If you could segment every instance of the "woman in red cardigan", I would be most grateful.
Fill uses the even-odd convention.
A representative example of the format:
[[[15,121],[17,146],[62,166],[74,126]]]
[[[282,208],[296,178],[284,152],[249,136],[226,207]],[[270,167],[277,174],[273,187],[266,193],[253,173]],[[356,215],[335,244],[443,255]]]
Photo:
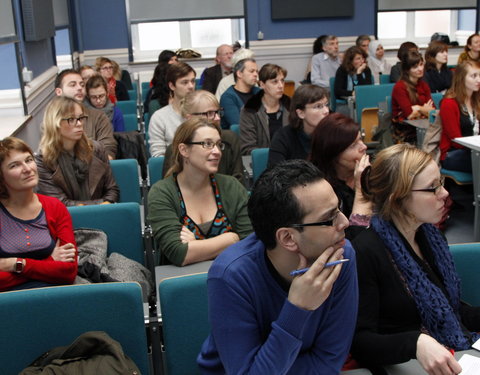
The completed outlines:
[[[70,215],[65,206],[58,199],[34,193],[38,180],[38,173],[32,150],[22,141],[16,138],[10,137],[0,140],[0,291],[14,290],[65,284],[72,284],[77,273],[77,252]]]
[[[441,156],[440,158],[442,166],[447,169],[467,172],[471,173],[472,169],[470,151],[455,143],[453,139],[459,137],[479,135],[480,103],[480,63],[473,60],[467,60],[457,66],[454,76],[452,86],[447,92],[440,106],[440,113],[442,124],[442,134],[440,144]]]
[[[409,51],[402,61],[402,72],[401,79],[395,84],[392,94],[392,120],[394,124],[394,137],[397,142],[401,142],[416,143],[416,132],[415,127],[404,122],[406,120],[410,120],[428,117],[431,110],[435,108],[431,96],[431,92],[427,83],[423,81],[424,69],[424,60],[420,53],[416,51]]]

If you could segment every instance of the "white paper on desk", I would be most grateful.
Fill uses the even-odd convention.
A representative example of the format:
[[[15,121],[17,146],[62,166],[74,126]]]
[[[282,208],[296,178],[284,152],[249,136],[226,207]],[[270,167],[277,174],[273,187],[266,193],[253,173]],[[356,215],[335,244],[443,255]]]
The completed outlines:
[[[462,372],[458,375],[476,375],[480,374],[480,358],[468,354],[464,354],[460,359],[458,362],[462,368]]]
[[[472,345],[472,349],[473,348],[480,351],[480,339],[479,339]]]

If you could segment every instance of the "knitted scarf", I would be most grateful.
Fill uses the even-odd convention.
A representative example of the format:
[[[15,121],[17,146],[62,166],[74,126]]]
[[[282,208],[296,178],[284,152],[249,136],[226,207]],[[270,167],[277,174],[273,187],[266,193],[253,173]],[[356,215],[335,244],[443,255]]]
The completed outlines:
[[[424,224],[420,227],[424,232],[434,255],[435,264],[440,273],[446,289],[447,295],[430,280],[408,251],[397,229],[389,222],[375,215],[370,222],[372,226],[389,250],[394,264],[400,273],[410,294],[414,300],[420,315],[423,325],[430,335],[440,343],[456,350],[467,350],[480,336],[476,333],[472,333],[471,337],[467,337],[462,330],[459,317],[460,297],[460,281],[456,273],[452,257],[447,243],[438,230],[432,224]]]

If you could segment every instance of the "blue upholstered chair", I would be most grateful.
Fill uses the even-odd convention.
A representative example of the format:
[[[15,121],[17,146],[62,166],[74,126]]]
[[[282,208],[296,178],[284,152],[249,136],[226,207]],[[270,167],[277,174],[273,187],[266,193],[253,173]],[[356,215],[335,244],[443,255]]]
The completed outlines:
[[[470,173],[446,169],[442,167],[440,171],[443,177],[453,180],[457,185],[463,185],[472,184],[473,182],[473,175]]]
[[[253,150],[252,150],[251,154],[252,162],[253,182],[255,182],[261,174],[266,168],[268,163],[269,149],[270,148],[258,148]]]
[[[210,332],[210,326],[208,320],[207,273],[201,273],[171,278],[163,280],[159,285],[159,292],[162,315],[162,322],[165,353],[165,362],[168,375],[182,375],[187,374],[192,375],[200,373],[196,360],[202,344]]]
[[[466,243],[462,244],[458,244],[450,245],[450,250],[453,256],[457,272],[460,276],[461,282],[462,300],[474,306],[480,306],[480,291],[479,287],[480,283],[480,275],[479,271],[480,267],[480,243]]]
[[[387,84],[391,83],[390,80],[390,74],[381,74],[380,77],[380,84]]]
[[[234,124],[230,126],[230,130],[237,134],[239,137],[240,135],[240,125],[238,124]]]
[[[125,114],[123,115],[125,127],[125,131],[134,131],[138,130],[138,122],[137,115],[135,114]]]
[[[149,177],[150,185],[151,186],[163,178],[164,157],[162,156],[160,157],[153,157],[149,158],[148,163],[148,173]]]
[[[141,287],[136,283],[106,283],[100,284],[75,285],[34,289],[1,293],[0,302],[0,329],[4,338],[0,343],[1,374],[16,374],[28,366],[41,355],[54,347],[69,345],[80,335],[88,331],[104,331],[121,344],[124,351],[137,365],[142,374],[149,374],[148,350],[144,320]]]
[[[139,203],[121,203],[106,205],[76,206],[68,208],[72,218],[74,228],[88,228],[99,229],[105,232],[108,238],[108,248],[107,253],[117,252],[133,260],[145,265],[144,245],[143,240],[140,208]]]
[[[115,180],[120,190],[120,197],[119,202],[135,202],[141,204],[141,200],[140,179],[138,162],[134,159],[119,159],[117,160],[111,160],[110,163]]]
[[[335,112],[337,104],[347,104],[347,101],[343,99],[337,99],[335,95],[335,89],[334,91],[335,81],[335,77],[330,77],[329,81],[330,95],[330,107],[331,111]]]
[[[356,111],[357,119],[358,123],[361,123],[362,113],[365,109],[374,108],[378,109],[379,103],[385,101],[386,96],[391,96],[394,84],[389,82],[388,84],[372,85],[363,85],[355,87],[355,95]]]
[[[137,113],[137,104],[136,100],[129,100],[127,101],[118,101],[116,105],[121,111],[124,115],[128,114],[132,114],[136,115]]]
[[[150,88],[150,82],[143,82],[141,83],[142,99],[142,103],[145,102],[148,92]]]

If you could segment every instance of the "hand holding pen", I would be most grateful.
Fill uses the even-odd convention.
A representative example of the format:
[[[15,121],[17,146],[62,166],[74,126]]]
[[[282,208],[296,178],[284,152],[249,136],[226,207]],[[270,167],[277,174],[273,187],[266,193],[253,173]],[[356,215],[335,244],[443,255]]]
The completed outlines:
[[[289,292],[288,299],[290,302],[300,308],[307,310],[314,310],[323,304],[330,294],[334,283],[338,277],[342,267],[337,267],[333,266],[325,267],[328,262],[336,262],[343,259],[343,248],[335,250],[332,246],[325,250],[307,270],[303,270],[307,265],[307,259],[300,253],[298,253],[299,258],[298,271],[302,270],[303,275],[293,278]]]

